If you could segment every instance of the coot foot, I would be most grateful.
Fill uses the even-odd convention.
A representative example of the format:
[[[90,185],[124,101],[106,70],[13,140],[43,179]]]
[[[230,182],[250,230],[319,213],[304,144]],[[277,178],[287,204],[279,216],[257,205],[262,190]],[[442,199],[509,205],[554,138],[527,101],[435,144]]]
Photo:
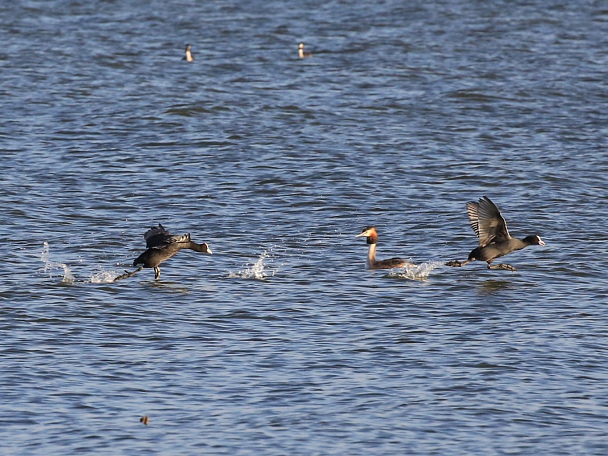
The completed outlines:
[[[517,271],[518,270],[514,267],[508,264],[504,264],[500,263],[498,264],[492,265],[488,265],[488,268],[491,269],[502,269],[514,272],[515,271]]]
[[[466,261],[462,262],[458,260],[453,260],[445,263],[446,266],[455,267],[460,267],[464,266],[470,262],[468,261]]]

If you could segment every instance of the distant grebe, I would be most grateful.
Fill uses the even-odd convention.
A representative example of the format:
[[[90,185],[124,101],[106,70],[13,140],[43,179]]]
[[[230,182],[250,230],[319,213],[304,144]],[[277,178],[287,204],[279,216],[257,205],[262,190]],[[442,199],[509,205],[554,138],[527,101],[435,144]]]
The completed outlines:
[[[303,43],[299,43],[298,50],[299,48],[299,58],[307,58],[312,57],[312,53],[310,52],[305,52],[304,49],[304,45]]]
[[[478,202],[468,202],[466,206],[471,226],[479,239],[479,246],[470,253],[467,260],[463,262],[456,260],[445,263],[449,266],[460,267],[476,260],[486,261],[489,269],[502,269],[516,271],[514,267],[508,264],[498,264],[492,265],[493,260],[531,245],[546,245],[538,235],[530,235],[521,240],[510,236],[506,223],[498,208],[489,198],[484,196]]]
[[[355,237],[367,237],[367,243],[369,246],[368,256],[366,262],[367,269],[381,269],[402,268],[408,266],[415,266],[415,264],[400,258],[394,258],[383,260],[376,260],[376,247],[378,240],[378,235],[375,227],[371,226],[363,229],[363,231]]]
[[[159,266],[163,261],[167,260],[183,249],[188,249],[205,253],[212,254],[211,250],[206,243],[200,244],[191,241],[189,233],[181,236],[177,235],[171,235],[160,223],[157,227],[153,227],[144,234],[147,250],[144,252],[134,261],[133,266],[141,265],[138,269],[132,272],[128,272],[114,279],[114,281],[133,276],[143,268],[154,268],[156,281],[160,278],[160,270]]]
[[[182,60],[186,60],[186,61],[190,62],[194,61],[194,56],[191,51],[191,45],[189,44],[187,44],[185,50],[185,55]]]

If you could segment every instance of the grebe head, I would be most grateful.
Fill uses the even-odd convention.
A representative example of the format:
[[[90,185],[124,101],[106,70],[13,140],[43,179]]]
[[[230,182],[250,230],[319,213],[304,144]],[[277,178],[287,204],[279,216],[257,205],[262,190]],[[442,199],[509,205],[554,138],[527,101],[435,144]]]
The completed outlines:
[[[369,227],[365,227],[359,235],[356,235],[356,237],[364,237],[362,236],[368,237],[373,234],[377,234],[376,228],[373,226],[367,226]]]
[[[369,226],[365,228],[364,228],[362,232],[358,235],[355,236],[358,237],[367,237],[367,243],[369,244],[373,244],[377,243],[377,241],[378,235],[375,227],[373,226]]]
[[[298,47],[299,49],[303,49],[304,48],[304,44],[303,43],[299,43]]]

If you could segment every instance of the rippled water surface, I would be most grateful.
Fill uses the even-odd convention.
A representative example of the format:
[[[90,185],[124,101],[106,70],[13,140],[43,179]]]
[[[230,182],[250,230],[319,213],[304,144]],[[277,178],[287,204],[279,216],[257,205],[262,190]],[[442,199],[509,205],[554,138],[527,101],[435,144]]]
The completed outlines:
[[[608,8],[602,1],[492,1],[270,2],[105,1],[35,0],[1,4],[0,52],[1,236],[4,248],[0,298],[0,449],[2,454],[348,454],[608,454],[607,240]],[[444,261],[465,258],[478,242],[466,219],[465,203],[485,195],[498,204],[514,237],[538,233],[546,242],[506,257],[519,271],[489,270],[479,261],[460,269],[443,266]],[[212,256],[185,251],[163,264],[160,281],[150,269],[113,283],[145,248],[143,232],[157,224],[211,246]],[[389,271],[365,270],[366,243],[355,235],[372,223],[379,229],[378,257],[403,256],[419,266]],[[185,43],[191,43],[196,59],[192,64],[181,60]],[[301,40],[314,56],[299,60],[296,47]]]

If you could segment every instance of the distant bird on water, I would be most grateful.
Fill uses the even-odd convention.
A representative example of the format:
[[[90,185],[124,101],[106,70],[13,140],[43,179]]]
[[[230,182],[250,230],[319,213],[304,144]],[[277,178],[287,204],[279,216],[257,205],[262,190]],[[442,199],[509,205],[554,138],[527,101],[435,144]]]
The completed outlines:
[[[472,261],[486,261],[489,269],[503,269],[511,271],[517,271],[512,265],[500,263],[492,265],[493,260],[531,245],[546,245],[538,235],[530,235],[520,240],[510,236],[506,223],[498,208],[488,197],[484,196],[477,202],[468,202],[466,206],[471,226],[479,239],[479,246],[470,253],[467,260],[463,262],[455,260],[446,263],[447,266],[458,267],[464,266]]]
[[[140,255],[133,263],[133,267],[140,266],[136,271],[128,272],[115,278],[114,282],[134,275],[143,268],[153,268],[155,272],[155,281],[160,278],[160,265],[163,261],[167,260],[183,249],[188,249],[204,253],[213,254],[207,243],[198,244],[190,239],[190,234],[180,235],[171,235],[160,223],[157,227],[153,227],[144,234],[147,250]]]
[[[187,60],[185,61],[190,62],[194,61],[194,56],[191,51],[191,45],[189,44],[187,44],[185,48],[185,56],[181,59],[183,60]]]
[[[312,57],[312,53],[310,52],[305,52],[304,49],[304,45],[303,43],[299,43],[298,49],[299,53],[299,58],[307,58]]]
[[[361,237],[365,236],[367,239],[367,244],[369,245],[368,254],[366,261],[366,269],[380,269],[403,268],[407,266],[417,266],[414,264],[401,258],[394,258],[383,260],[376,260],[376,247],[378,240],[378,235],[375,227],[370,226],[363,229],[363,231],[355,237]]]

